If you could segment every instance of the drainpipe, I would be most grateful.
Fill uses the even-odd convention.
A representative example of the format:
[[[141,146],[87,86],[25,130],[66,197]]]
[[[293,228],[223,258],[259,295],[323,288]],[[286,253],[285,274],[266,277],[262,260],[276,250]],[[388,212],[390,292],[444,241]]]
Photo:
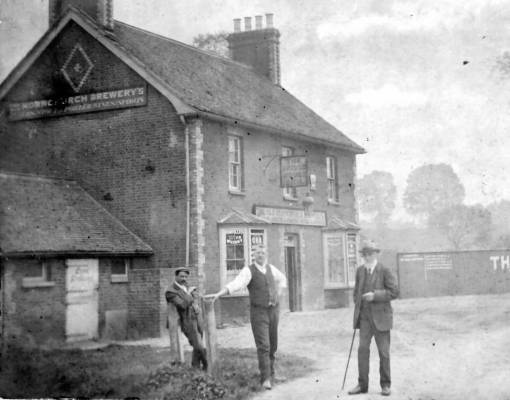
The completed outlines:
[[[2,305],[1,310],[2,323],[1,326],[1,336],[2,340],[1,344],[0,353],[3,357],[5,354],[5,345],[6,341],[5,334],[5,320],[6,316],[5,309],[6,311],[5,298],[5,290],[6,292],[5,284],[5,280],[4,278],[5,274],[2,256],[0,254],[0,288],[2,297],[1,302]]]
[[[186,247],[185,256],[185,266],[189,268],[190,244],[190,200],[190,170],[189,147],[189,130],[185,118],[181,114],[180,118],[185,128],[184,132],[185,138],[185,170],[186,192],[186,240],[185,249]]]

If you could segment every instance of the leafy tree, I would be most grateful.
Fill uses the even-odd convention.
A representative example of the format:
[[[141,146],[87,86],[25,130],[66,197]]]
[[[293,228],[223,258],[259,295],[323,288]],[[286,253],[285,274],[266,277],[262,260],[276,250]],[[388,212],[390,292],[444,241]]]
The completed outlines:
[[[214,52],[222,56],[227,57],[229,56],[229,52],[227,39],[228,33],[221,31],[223,32],[204,34],[200,34],[193,39],[193,46],[200,48],[200,49]]]
[[[496,60],[496,66],[499,71],[501,75],[501,76],[505,78],[510,77],[510,51],[506,50],[508,51],[504,51],[502,55]]]
[[[407,182],[407,186],[403,198],[403,205],[408,212],[413,215],[428,218],[432,213],[436,213],[442,210],[462,203],[465,195],[465,190],[460,180],[450,165],[443,164],[432,164],[424,165],[413,170],[408,177]]]
[[[358,181],[356,186],[360,209],[360,213],[370,214],[374,215],[373,219],[378,226],[385,226],[387,223],[395,207],[396,192],[396,188],[392,174],[384,171],[374,171],[364,176]]]
[[[491,213],[492,217],[492,224],[493,246],[495,248],[506,248],[510,247],[510,227],[509,223],[510,219],[510,201],[505,199],[498,202],[495,202],[488,205],[487,208]]]
[[[468,205],[459,204],[434,212],[429,219],[429,226],[436,228],[446,236],[455,249],[478,248],[486,247],[490,240],[491,226],[491,215],[490,211],[480,205],[466,206]]]

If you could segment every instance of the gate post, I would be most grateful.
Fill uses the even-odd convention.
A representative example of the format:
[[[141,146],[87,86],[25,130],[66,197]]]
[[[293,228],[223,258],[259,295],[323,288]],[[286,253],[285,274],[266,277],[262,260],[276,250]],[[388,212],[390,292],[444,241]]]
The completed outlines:
[[[217,338],[216,323],[214,307],[214,299],[202,298],[202,306],[204,318],[205,326],[205,338],[207,354],[208,368],[208,373],[214,376],[218,376],[219,370],[217,348]]]
[[[167,314],[167,323],[169,332],[170,348],[170,356],[171,362],[175,362],[184,363],[184,355],[183,348],[180,341],[179,322],[179,317],[177,311],[175,307],[172,303],[168,303],[167,306],[168,313]]]

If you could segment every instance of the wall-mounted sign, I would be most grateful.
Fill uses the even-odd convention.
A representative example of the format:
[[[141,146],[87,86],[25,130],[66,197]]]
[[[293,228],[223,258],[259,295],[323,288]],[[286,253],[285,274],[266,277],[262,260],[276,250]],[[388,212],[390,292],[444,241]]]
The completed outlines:
[[[304,210],[283,208],[276,208],[261,206],[255,206],[255,214],[268,220],[272,223],[279,224],[301,225],[320,226],[326,226],[326,216],[325,212],[318,211],[306,212]]]
[[[33,119],[91,112],[115,109],[135,107],[143,106],[147,104],[147,86],[141,86],[139,87],[129,88],[71,96],[55,99],[48,99],[14,103],[8,103],[8,117],[10,121]]]
[[[500,255],[496,256],[490,256],[491,264],[494,271],[498,270],[499,269],[502,271],[509,271],[510,269],[510,255]]]
[[[452,257],[448,254],[428,254],[424,256],[424,265],[426,270],[450,269],[454,268],[453,267]]]
[[[243,234],[241,233],[230,233],[226,234],[226,244],[229,245],[238,245],[243,244]]]
[[[307,160],[306,156],[281,156],[280,162],[281,187],[293,187],[308,186],[308,175]]]

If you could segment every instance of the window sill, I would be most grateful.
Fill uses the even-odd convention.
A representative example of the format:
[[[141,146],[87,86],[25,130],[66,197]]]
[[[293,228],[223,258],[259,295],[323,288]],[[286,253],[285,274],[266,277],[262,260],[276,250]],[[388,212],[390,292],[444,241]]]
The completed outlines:
[[[124,275],[112,275],[111,278],[111,283],[124,283],[128,282],[128,276]]]
[[[339,206],[341,205],[339,201],[335,201],[335,200],[328,199],[328,205]]]
[[[284,195],[283,198],[285,201],[298,202],[298,198],[290,196]]]
[[[246,193],[244,191],[240,191],[231,189],[229,189],[229,194],[237,196],[246,196]]]
[[[53,281],[33,280],[29,280],[23,279],[22,283],[22,287],[24,288],[28,288],[47,287],[51,287],[55,286],[55,282]]]

